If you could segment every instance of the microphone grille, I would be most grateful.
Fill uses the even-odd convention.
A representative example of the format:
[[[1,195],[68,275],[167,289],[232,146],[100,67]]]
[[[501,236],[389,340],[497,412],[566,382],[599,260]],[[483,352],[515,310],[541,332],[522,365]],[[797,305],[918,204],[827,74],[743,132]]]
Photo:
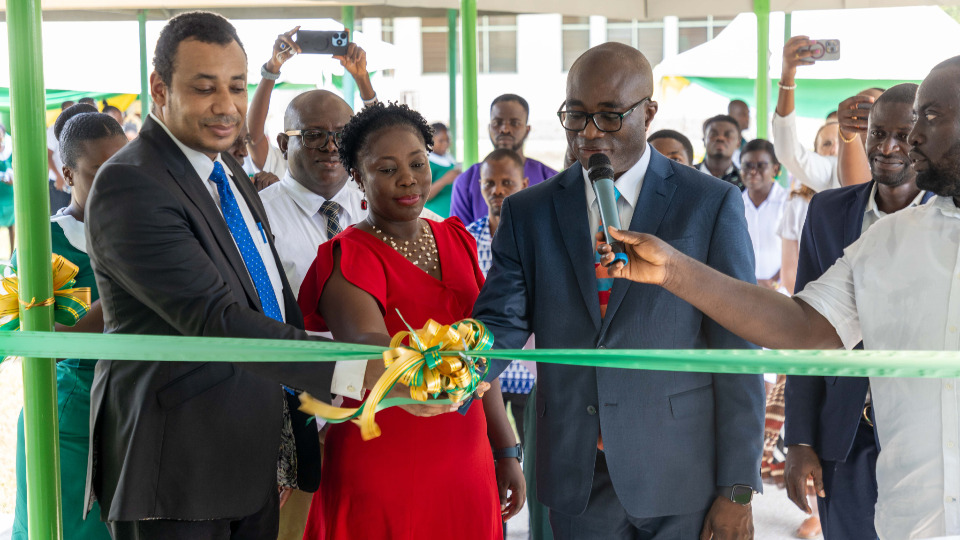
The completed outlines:
[[[590,181],[595,181],[602,178],[614,178],[614,172],[610,160],[605,154],[599,153],[592,155],[588,163],[588,177]]]

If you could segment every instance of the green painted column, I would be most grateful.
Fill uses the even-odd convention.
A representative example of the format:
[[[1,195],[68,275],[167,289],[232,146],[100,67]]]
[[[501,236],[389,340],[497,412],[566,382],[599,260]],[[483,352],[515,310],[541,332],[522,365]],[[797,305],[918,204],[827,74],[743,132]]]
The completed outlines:
[[[49,305],[26,308],[25,304],[42,303],[52,297],[51,244],[49,213],[48,172],[45,127],[45,104],[41,34],[41,0],[6,0],[6,10],[10,67],[12,131],[17,140],[13,157],[18,256],[21,329],[28,330],[51,331],[53,321],[53,308]],[[25,448],[27,477],[28,524],[31,540],[53,540],[62,538],[55,360],[50,358],[23,358]]]
[[[757,18],[757,73],[755,85],[755,94],[757,111],[756,116],[757,138],[768,138],[769,122],[769,93],[770,89],[769,70],[769,28],[770,0],[754,0],[754,12]]]
[[[450,153],[456,157],[457,139],[457,30],[457,10],[451,9],[447,9],[448,57],[449,102],[449,121]]]
[[[146,30],[147,10],[140,10],[138,14],[139,30],[140,61],[141,89],[140,99],[141,103],[141,118],[145,120],[150,111],[149,65],[147,58]]]
[[[792,12],[786,12],[784,15],[784,43],[789,40],[792,36]]]
[[[469,167],[478,161],[478,121],[477,98],[477,7],[476,0],[461,0],[460,18],[461,22],[461,62],[463,105],[463,168]]]
[[[343,97],[350,107],[354,108],[354,98],[356,91],[356,84],[353,78],[346,70],[344,73],[342,87]],[[355,10],[354,6],[341,6],[341,22],[349,32],[351,37],[352,42],[355,23]]]

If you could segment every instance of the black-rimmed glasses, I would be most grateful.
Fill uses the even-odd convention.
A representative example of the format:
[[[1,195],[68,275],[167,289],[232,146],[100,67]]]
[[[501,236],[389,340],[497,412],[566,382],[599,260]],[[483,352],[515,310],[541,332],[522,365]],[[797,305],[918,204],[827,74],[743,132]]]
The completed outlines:
[[[329,131],[317,129],[306,129],[304,130],[292,130],[283,132],[289,137],[301,136],[303,146],[307,148],[317,149],[325,147],[332,136],[335,146],[339,149],[342,135],[342,131]]]
[[[622,127],[623,119],[651,98],[646,97],[623,112],[602,111],[593,113],[589,113],[582,111],[574,111],[561,109],[556,112],[564,129],[577,132],[584,130],[587,126],[588,121],[592,121],[598,130],[604,132],[618,132]]]

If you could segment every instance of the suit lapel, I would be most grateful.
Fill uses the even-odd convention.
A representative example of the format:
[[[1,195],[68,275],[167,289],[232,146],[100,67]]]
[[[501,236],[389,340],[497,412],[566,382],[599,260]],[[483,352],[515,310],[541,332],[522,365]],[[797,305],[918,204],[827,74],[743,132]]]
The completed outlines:
[[[844,243],[843,248],[850,245],[858,239],[861,235],[864,216],[873,188],[874,182],[870,181],[862,186],[850,200],[845,207],[844,234]]]
[[[196,172],[179,148],[161,127],[151,117],[144,124],[144,131],[157,145],[169,172],[186,195],[202,214],[221,250],[241,283],[248,298],[257,309],[262,311],[260,300],[241,255],[220,211]]]
[[[652,234],[656,233],[670,204],[676,188],[676,184],[665,181],[672,173],[670,161],[648,147],[646,151],[652,152],[650,163],[646,172],[638,199],[635,204],[630,226],[631,231]],[[619,279],[614,282],[600,334],[602,339],[623,300],[628,289],[633,285],[629,280]]]
[[[554,193],[554,204],[559,230],[587,308],[596,327],[599,328],[601,320],[594,262],[593,242],[590,233],[584,182],[581,167],[575,165],[562,173],[559,190]]]

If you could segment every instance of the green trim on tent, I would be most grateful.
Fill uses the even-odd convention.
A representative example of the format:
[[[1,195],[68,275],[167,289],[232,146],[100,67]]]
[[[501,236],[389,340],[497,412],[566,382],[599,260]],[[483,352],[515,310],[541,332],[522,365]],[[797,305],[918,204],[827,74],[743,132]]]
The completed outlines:
[[[840,102],[865,89],[876,87],[885,89],[904,82],[920,83],[920,81],[841,79],[823,80],[819,79],[797,79],[796,109],[798,116],[814,118],[825,118],[827,114],[837,109]],[[746,101],[752,108],[756,107],[755,99],[754,80],[743,78],[722,78],[686,77],[690,82],[731,99],[740,99]],[[778,79],[771,79],[770,110],[773,111],[779,91],[777,87]]]

